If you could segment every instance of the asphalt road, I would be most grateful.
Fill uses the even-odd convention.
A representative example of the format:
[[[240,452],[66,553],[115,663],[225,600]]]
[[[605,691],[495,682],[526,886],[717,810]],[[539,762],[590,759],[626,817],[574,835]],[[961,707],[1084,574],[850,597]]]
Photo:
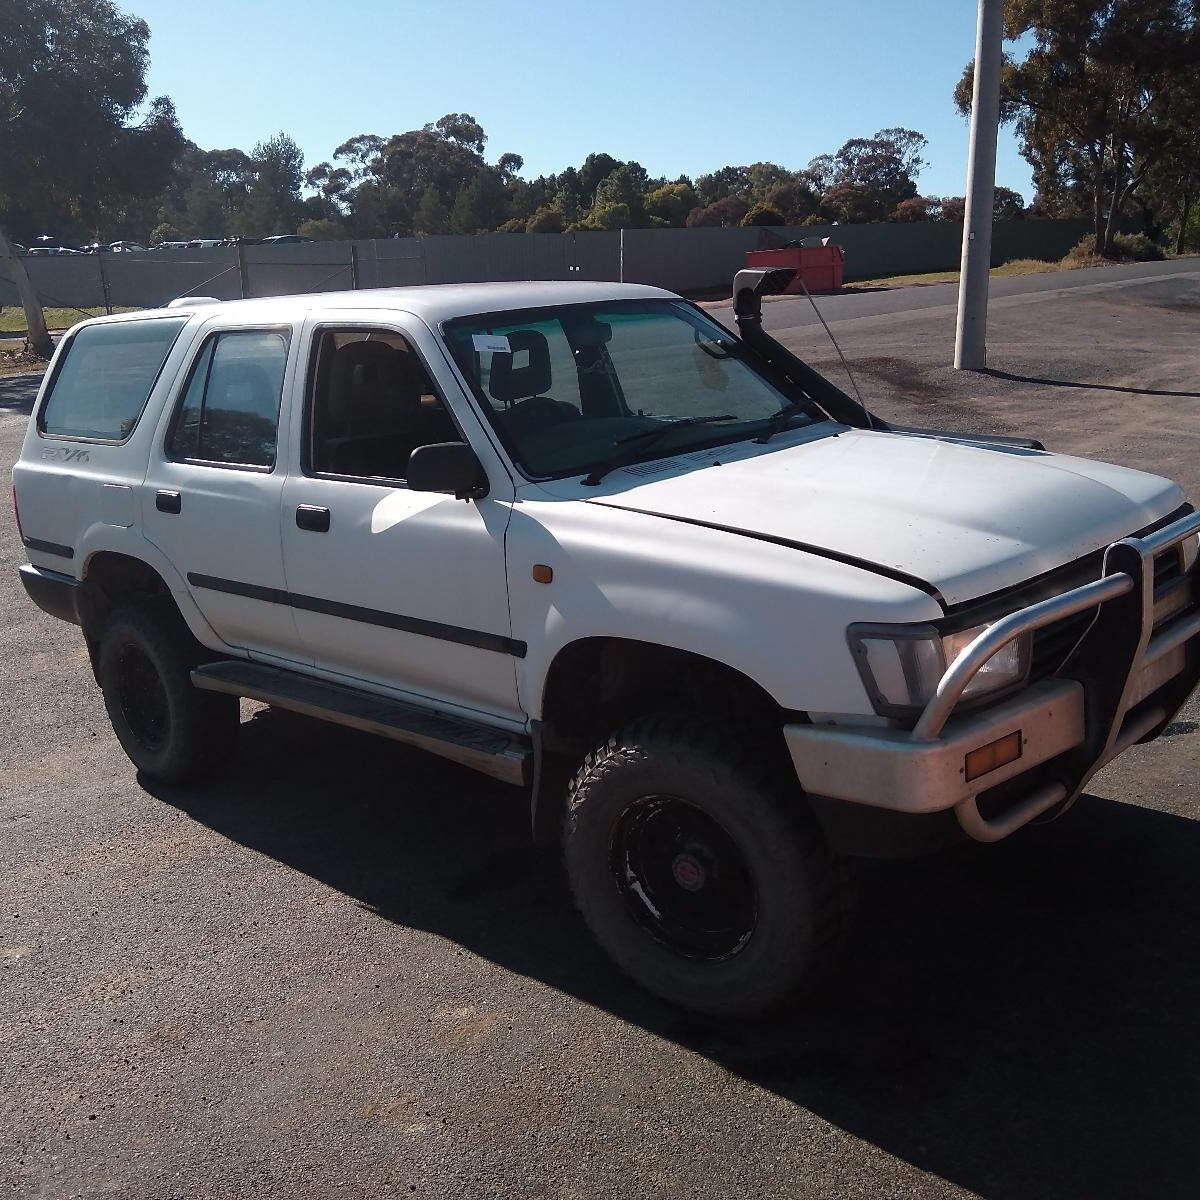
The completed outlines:
[[[988,288],[991,302],[1050,293],[1119,288],[1133,280],[1148,280],[1200,271],[1200,258],[1111,266],[1104,266],[1057,272],[993,278]],[[855,289],[816,297],[818,305],[827,322],[849,320],[957,306],[958,282],[943,283]],[[820,323],[808,299],[801,297],[769,297],[764,306],[764,326],[775,335]],[[732,317],[730,304],[714,305],[715,315],[728,322]]]
[[[1193,1197],[1200,1172],[1200,873],[1200,709],[1194,701],[1161,742],[1124,755],[1065,819],[1000,844],[924,862],[867,866],[845,976],[828,999],[766,1027],[722,1028],[686,1018],[640,995],[610,968],[571,910],[557,865],[527,849],[523,796],[414,751],[286,714],[247,708],[239,759],[226,780],[190,792],[142,787],[112,738],[76,632],[31,608],[15,579],[22,552],[10,521],[0,521],[0,1191],[14,1196],[223,1197],[780,1196]],[[954,327],[938,309],[847,319],[838,332],[873,402],[886,413],[967,427],[1033,428],[1054,445],[1179,474],[1200,495],[1200,286],[1186,278],[998,307],[992,319],[993,376],[957,376],[945,365]],[[0,463],[15,459],[33,387],[0,380]],[[833,360],[822,331],[799,330],[792,342],[817,361]]]

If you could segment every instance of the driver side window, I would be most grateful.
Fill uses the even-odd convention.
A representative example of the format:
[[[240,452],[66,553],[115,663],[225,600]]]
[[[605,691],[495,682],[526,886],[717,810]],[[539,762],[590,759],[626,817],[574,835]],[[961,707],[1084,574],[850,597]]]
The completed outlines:
[[[462,440],[455,424],[412,345],[401,334],[386,330],[356,329],[325,329],[316,333],[315,362],[308,399],[305,470],[310,474],[344,479],[404,482],[410,455],[420,446]]]

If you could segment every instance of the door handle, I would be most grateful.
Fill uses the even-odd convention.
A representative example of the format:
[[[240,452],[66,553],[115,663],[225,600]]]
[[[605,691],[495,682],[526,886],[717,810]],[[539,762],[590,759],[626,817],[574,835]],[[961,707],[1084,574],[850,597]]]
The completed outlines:
[[[297,507],[296,514],[296,523],[299,529],[314,532],[327,532],[330,528],[330,511],[324,507],[306,504],[302,504]]]
[[[179,491],[165,490],[159,490],[156,494],[155,501],[156,509],[161,512],[169,514],[181,514],[181,495]]]

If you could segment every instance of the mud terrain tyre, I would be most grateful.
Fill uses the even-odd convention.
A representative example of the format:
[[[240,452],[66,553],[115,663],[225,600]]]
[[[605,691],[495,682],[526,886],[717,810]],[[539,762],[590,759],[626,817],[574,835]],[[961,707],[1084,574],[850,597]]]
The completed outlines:
[[[190,671],[204,655],[169,599],[147,598],[121,604],[110,616],[99,639],[98,673],[108,715],[121,745],[137,769],[149,779],[166,784],[185,784],[210,776],[223,767],[234,747],[239,723],[239,704],[235,697],[200,691],[191,684]]]
[[[736,737],[714,722],[664,718],[639,721],[621,730],[587,756],[571,782],[564,831],[564,858],[575,901],[596,939],[624,971],[647,990],[678,1006],[724,1018],[760,1015],[776,1009],[826,979],[844,941],[850,883],[844,867],[829,850],[797,787],[784,770],[772,768],[762,747]]]

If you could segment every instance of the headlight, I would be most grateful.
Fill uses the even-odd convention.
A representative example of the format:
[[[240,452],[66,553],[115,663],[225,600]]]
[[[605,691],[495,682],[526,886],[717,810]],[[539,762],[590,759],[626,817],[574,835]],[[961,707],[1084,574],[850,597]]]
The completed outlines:
[[[989,628],[987,624],[944,635],[931,626],[892,626],[861,624],[850,627],[849,635],[852,652],[874,708],[880,715],[902,717],[915,715],[932,699],[941,677],[975,638]],[[1023,680],[1029,671],[1032,636],[1026,633],[994,654],[968,684],[961,699],[970,700],[1015,686]]]

